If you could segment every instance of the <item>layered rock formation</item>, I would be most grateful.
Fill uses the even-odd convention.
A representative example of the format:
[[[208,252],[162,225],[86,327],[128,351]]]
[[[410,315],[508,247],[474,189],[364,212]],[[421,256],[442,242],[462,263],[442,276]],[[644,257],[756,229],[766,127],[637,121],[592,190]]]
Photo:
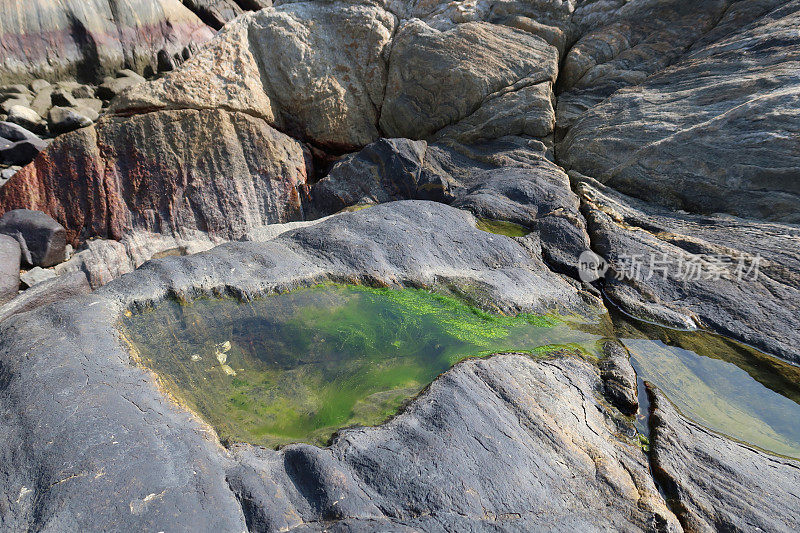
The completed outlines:
[[[678,530],[735,529],[743,523],[766,530],[798,529],[797,460],[778,458],[702,429],[653,391],[652,450],[645,456],[628,416],[637,409],[636,377],[621,346],[609,341],[600,367],[563,352],[544,361],[511,354],[456,365],[391,421],[380,427],[343,430],[327,449],[296,444],[275,452],[241,444],[223,448],[209,428],[162,394],[152,375],[133,365],[114,325],[124,311],[172,296],[233,295],[246,298],[328,280],[433,288],[458,294],[488,310],[589,315],[604,311],[599,289],[627,312],[670,325],[709,328],[798,363],[796,326],[800,281],[797,138],[798,0],[508,1],[493,2],[291,2],[240,16],[174,72],[121,94],[97,125],[64,135],[0,189],[0,209],[42,209],[66,227],[69,241],[84,248],[58,271],[76,282],[49,293],[39,311],[19,297],[0,311],[0,485],[0,525],[10,529],[71,529],[350,530]],[[581,283],[577,257],[590,248],[611,266],[604,279]],[[81,269],[95,287],[132,270],[151,257],[190,254],[236,238],[263,242],[230,243],[189,257],[162,257],[84,297]],[[520,225],[527,235],[513,238],[477,230],[475,217]],[[196,2],[219,22],[247,8],[240,2]],[[273,224],[333,215],[298,229]],[[357,213],[333,214],[346,207],[383,203]],[[700,272],[674,270],[675,265],[700,265]],[[633,256],[640,256],[637,272],[628,271]],[[78,296],[58,303],[58,291]],[[138,61],[135,45],[125,61]]]
[[[24,3],[10,2],[0,23],[0,48],[4,53],[0,61],[0,78],[5,83],[25,83],[38,78],[54,81],[71,78],[87,82],[99,82],[105,75],[112,74],[121,68],[132,68],[141,73],[147,65],[154,64],[156,53],[163,49],[172,54],[180,51],[192,42],[199,43],[205,42],[213,36],[213,31],[178,0],[134,0],[130,1],[106,0],[71,0],[56,3],[45,0],[32,0]]]
[[[302,217],[299,188],[305,183],[307,172],[303,149],[296,141],[276,131],[261,120],[245,114],[216,110],[186,110],[138,115],[129,119],[112,118],[93,128],[85,128],[60,137],[53,147],[15,175],[12,185],[0,189],[0,202],[6,210],[22,204],[49,213],[66,227],[68,241],[75,245],[90,237],[121,238],[138,230],[185,237],[195,232],[222,239],[237,239],[255,225],[295,220]]]

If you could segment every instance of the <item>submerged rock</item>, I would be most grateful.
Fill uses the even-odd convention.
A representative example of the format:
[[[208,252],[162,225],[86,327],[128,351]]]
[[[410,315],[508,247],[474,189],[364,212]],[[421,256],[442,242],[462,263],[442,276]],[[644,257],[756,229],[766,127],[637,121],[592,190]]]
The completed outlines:
[[[697,531],[741,530],[792,531],[800,527],[800,498],[796,491],[800,481],[800,461],[769,455],[705,429],[682,416],[658,390],[648,389],[652,407],[651,462],[655,476],[673,503],[672,507],[686,530]]]

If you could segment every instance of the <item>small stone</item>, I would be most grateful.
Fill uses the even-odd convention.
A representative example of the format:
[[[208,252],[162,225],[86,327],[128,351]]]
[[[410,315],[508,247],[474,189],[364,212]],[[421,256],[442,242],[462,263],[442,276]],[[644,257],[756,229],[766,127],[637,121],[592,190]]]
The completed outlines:
[[[130,76],[126,76],[115,78],[106,77],[104,81],[98,88],[96,93],[98,97],[104,100],[110,100],[126,89],[139,84],[145,81],[141,76],[136,75],[136,77]]]
[[[143,77],[134,71],[130,69],[122,69],[117,72],[117,78],[128,78],[137,80],[138,82],[142,82],[147,81]]]
[[[88,85],[80,85],[72,91],[72,96],[78,99],[95,99],[95,87]]]
[[[57,275],[53,270],[41,268],[37,266],[26,272],[20,273],[20,280],[29,288],[47,280],[57,277]]]
[[[39,139],[34,133],[17,124],[3,121],[5,122],[0,122],[0,136],[11,141],[15,141]]]
[[[19,242],[24,260],[30,265],[46,267],[54,266],[62,261],[65,255],[66,239],[65,229],[51,217],[43,212],[24,209],[17,209],[5,213],[0,220],[0,233],[12,236]]]
[[[16,106],[30,106],[32,99],[13,97],[2,100],[4,101],[0,105],[4,113],[9,114],[11,109]]]
[[[58,135],[81,128],[89,126],[93,124],[93,120],[85,114],[76,109],[65,107],[60,107],[56,106],[51,109],[48,114],[48,124],[50,132],[54,135]],[[88,111],[96,117],[98,115],[90,110]]]
[[[19,84],[7,86],[0,88],[0,94],[5,96],[12,95],[18,95],[24,97],[31,98],[32,96],[31,92],[25,85]]]
[[[30,103],[30,107],[39,114],[42,118],[46,118],[47,113],[53,105],[51,96],[54,90],[52,87],[48,87],[38,93]]]
[[[18,105],[13,105],[8,112],[8,121],[19,125],[35,133],[45,133],[46,127],[44,122],[37,112],[29,107]]]
[[[97,98],[77,98],[75,107],[78,108],[90,109],[97,113],[99,113],[103,107],[103,101]]]
[[[73,97],[72,93],[62,89],[55,90],[51,94],[51,101],[54,106],[67,107],[74,107],[76,104],[75,97]]]
[[[52,86],[48,81],[42,79],[38,79],[34,80],[30,83],[30,89],[36,94],[40,93],[43,90]]]
[[[6,235],[0,235],[0,304],[4,303],[14,298],[18,293],[20,281],[20,272],[21,252],[19,244],[15,239]]]
[[[175,69],[175,63],[173,59],[167,52],[165,49],[161,49],[157,54],[157,67],[159,72],[167,72],[171,71]]]

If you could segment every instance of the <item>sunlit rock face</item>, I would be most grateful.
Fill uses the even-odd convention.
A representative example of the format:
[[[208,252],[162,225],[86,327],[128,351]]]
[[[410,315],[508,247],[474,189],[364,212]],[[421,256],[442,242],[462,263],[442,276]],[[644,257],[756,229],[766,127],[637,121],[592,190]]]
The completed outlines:
[[[31,0],[24,2],[10,2],[5,5],[0,27],[0,48],[4,52],[0,58],[0,80],[4,83],[26,83],[39,77],[53,81],[70,78],[97,83],[104,77],[122,68],[133,68],[141,73],[146,65],[153,63],[157,52],[164,49],[171,55],[178,52],[191,43],[202,43],[213,37],[213,31],[178,0],[69,0],[65,2],[54,2],[47,0]]]

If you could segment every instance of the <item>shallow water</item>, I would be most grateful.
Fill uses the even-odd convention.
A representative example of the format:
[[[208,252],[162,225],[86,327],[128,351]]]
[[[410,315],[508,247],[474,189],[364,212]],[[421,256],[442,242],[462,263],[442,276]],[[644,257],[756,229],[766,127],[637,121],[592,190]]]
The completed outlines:
[[[394,414],[400,406],[460,359],[506,351],[524,351],[536,355],[557,347],[576,348],[589,358],[597,355],[600,341],[615,337],[628,348],[639,377],[657,385],[686,416],[716,431],[779,454],[800,458],[800,369],[725,338],[702,332],[680,332],[644,323],[616,314],[595,324],[554,317],[519,316],[509,317],[485,313],[454,299],[415,289],[394,290],[342,285],[325,285],[267,297],[246,304],[229,299],[200,299],[186,306],[167,299],[148,311],[125,317],[122,328],[142,363],[155,371],[168,391],[215,427],[222,439],[272,446],[301,441],[324,445],[337,429],[351,425],[375,425]]]
[[[460,359],[505,351],[537,351],[548,345],[563,345],[592,350],[599,335],[577,331],[558,319],[532,316],[505,317],[481,312],[459,301],[416,289],[397,290],[335,285],[298,290],[245,303],[228,300],[200,299],[187,306],[165,300],[150,311],[124,319],[125,334],[138,351],[141,362],[158,373],[168,390],[195,410],[217,429],[222,438],[271,446],[295,441],[325,443],[336,429],[353,424],[375,425],[395,413],[404,400],[413,396]]]

